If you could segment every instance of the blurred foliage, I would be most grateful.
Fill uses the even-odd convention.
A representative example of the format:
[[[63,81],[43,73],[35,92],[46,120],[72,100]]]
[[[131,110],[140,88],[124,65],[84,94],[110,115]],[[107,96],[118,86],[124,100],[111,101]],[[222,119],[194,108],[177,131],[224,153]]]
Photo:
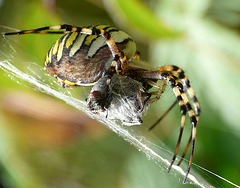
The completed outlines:
[[[135,0],[83,0],[79,1],[71,0],[2,0],[0,4],[0,25],[20,29],[30,29],[48,25],[54,25],[64,23],[82,26],[96,24],[106,24],[113,25],[126,31],[136,40],[143,59],[155,66],[174,64],[183,68],[191,81],[202,106],[202,113],[198,130],[194,163],[206,168],[237,184],[240,184],[240,152],[238,144],[240,143],[240,128],[239,124],[240,110],[240,89],[239,85],[240,75],[240,35],[239,31],[240,19],[240,10],[239,1],[215,0],[151,0],[147,1]],[[164,187],[193,187],[193,185],[182,185],[171,176],[160,171],[158,167],[153,162],[146,159],[142,153],[138,152],[131,146],[94,120],[60,102],[55,100],[51,97],[34,92],[30,87],[24,87],[8,77],[6,73],[0,70],[1,77],[0,82],[0,135],[1,181],[4,187],[111,187],[156,187],[160,185]],[[52,36],[29,35],[11,39],[19,41],[17,51],[23,52],[22,58],[39,63],[42,67],[45,54],[51,45],[59,36]],[[180,120],[179,109],[174,109],[162,123],[154,130],[155,134],[174,150],[179,128],[177,127]],[[159,102],[155,104],[144,119],[144,125],[150,126],[175,99],[169,87]],[[220,187],[233,187],[227,183],[203,171],[203,176],[215,186]],[[190,128],[190,122],[186,127]]]

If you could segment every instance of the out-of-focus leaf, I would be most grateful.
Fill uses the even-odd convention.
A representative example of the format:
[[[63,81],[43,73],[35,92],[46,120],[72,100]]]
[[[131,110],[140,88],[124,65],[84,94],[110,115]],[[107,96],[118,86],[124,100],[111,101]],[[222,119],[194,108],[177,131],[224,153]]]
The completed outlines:
[[[157,16],[145,5],[142,2],[138,0],[104,0],[104,3],[108,11],[118,24],[120,24],[126,27],[131,26],[131,33],[135,33],[135,35],[141,33],[145,33],[146,36],[157,38],[168,37],[175,37],[180,35],[180,32],[174,29],[175,28],[170,28],[167,23],[164,22],[161,18],[157,18]]]
[[[25,160],[19,152],[18,144],[20,139],[18,134],[12,130],[11,129],[8,125],[8,124],[3,117],[2,112],[1,110],[0,112],[0,138],[1,142],[0,149],[0,155],[1,163],[4,167],[7,172],[10,176],[9,177],[4,179],[4,184],[8,187],[16,187],[23,188],[30,187],[39,188],[43,187],[43,186],[38,176],[35,175],[27,165],[26,161]]]
[[[108,25],[106,24],[112,25],[112,21],[107,13],[104,9],[103,5],[101,5],[101,1],[97,0],[98,1],[92,0],[83,0],[79,1],[73,0],[68,0],[68,3],[64,0],[58,0],[57,3],[59,9],[59,13],[65,23],[81,26],[86,26],[99,24],[103,24]]]
[[[236,31],[239,31],[240,25],[240,1],[238,0],[231,0],[231,3],[229,3],[229,0],[213,0],[212,3],[207,12],[207,16],[216,21],[229,27],[236,29]],[[222,16],[225,15],[227,16]]]

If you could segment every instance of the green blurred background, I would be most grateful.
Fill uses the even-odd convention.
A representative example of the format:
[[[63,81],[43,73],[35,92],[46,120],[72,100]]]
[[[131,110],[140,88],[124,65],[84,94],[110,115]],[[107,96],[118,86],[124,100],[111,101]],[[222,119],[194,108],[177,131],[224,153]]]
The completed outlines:
[[[198,129],[194,162],[199,165],[239,185],[240,181],[240,89],[240,1],[232,0],[231,4],[226,0],[132,0],[41,0],[0,0],[0,24],[1,32],[10,31],[5,26],[17,29],[31,29],[49,25],[56,25],[64,23],[80,26],[86,26],[94,24],[108,24],[121,29],[130,34],[137,44],[142,59],[156,67],[172,64],[182,67],[188,76],[201,104],[202,112]],[[144,154],[138,151],[120,137],[110,131],[103,125],[59,100],[44,94],[32,90],[31,86],[24,87],[24,83],[18,84],[18,79],[11,79],[8,74],[0,69],[0,158],[1,162],[0,179],[2,187],[63,187],[106,188],[117,187],[121,188],[162,187],[194,187],[194,185],[183,185],[176,179],[165,172],[161,172],[155,163],[147,159]],[[34,35],[27,35],[20,37],[13,36],[9,41],[16,44],[17,59],[21,58],[27,61],[33,61],[42,66],[46,53],[53,43],[60,36]],[[180,113],[177,107],[152,132],[174,152],[179,129]],[[159,116],[170,106],[174,99],[171,89],[167,88],[160,101],[154,104],[144,119],[143,126],[150,127]],[[203,171],[203,177],[216,187],[233,187],[228,183]],[[188,120],[186,127],[186,132],[190,131],[190,124]],[[185,142],[188,138],[187,132],[184,137]],[[6,50],[1,46],[0,51]],[[196,170],[200,171],[197,167],[193,166]]]

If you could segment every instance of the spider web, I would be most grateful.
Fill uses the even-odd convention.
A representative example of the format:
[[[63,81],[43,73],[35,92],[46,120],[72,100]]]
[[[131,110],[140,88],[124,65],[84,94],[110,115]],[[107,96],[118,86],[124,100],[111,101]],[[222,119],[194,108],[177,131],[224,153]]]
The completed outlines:
[[[68,104],[84,112],[92,118],[96,119],[101,122],[114,132],[120,136],[125,140],[135,147],[140,151],[146,154],[147,158],[154,161],[156,165],[158,165],[160,170],[167,173],[167,169],[170,164],[169,160],[172,159],[173,152],[168,149],[162,144],[160,146],[153,143],[150,139],[145,137],[140,133],[126,126],[122,126],[119,122],[112,120],[107,119],[104,117],[94,115],[86,108],[86,104],[84,100],[80,100],[78,96],[74,96],[74,92],[70,92],[70,90],[63,90],[58,84],[55,79],[49,76],[39,65],[34,62],[30,62],[19,60],[21,55],[15,49],[15,45],[19,45],[16,41],[10,38],[4,38],[1,34],[0,39],[1,43],[0,52],[0,68],[8,74],[9,78],[13,79],[20,84],[25,86],[32,87],[33,89],[41,92],[55,97],[64,101]],[[192,184],[196,185],[200,187],[213,187],[206,180],[199,175],[200,174],[192,169],[189,175],[186,183]],[[170,175],[175,177],[177,181],[183,182],[182,181],[185,175],[185,170],[187,169],[187,165],[185,163],[184,167],[184,171],[181,167],[174,165],[172,166],[172,170],[170,171]],[[206,169],[200,166],[193,163],[193,166],[195,166],[206,174],[206,176],[215,176],[227,182],[231,185],[237,187],[239,186]],[[1,26],[7,33],[11,28]]]

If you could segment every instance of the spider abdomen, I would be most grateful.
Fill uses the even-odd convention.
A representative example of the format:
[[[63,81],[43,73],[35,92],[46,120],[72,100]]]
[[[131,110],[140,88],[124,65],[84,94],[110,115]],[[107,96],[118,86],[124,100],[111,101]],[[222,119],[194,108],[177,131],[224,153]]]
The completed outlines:
[[[45,63],[45,70],[51,75],[58,79],[58,80],[63,86],[80,85],[94,85],[95,82],[100,79],[105,72],[109,69],[114,58],[105,40],[102,36],[96,35],[90,35],[82,34],[79,32],[71,32],[64,35],[59,39],[55,42],[49,51],[46,56]],[[135,54],[136,50],[136,46],[134,41],[125,32],[115,29],[115,28],[102,25],[94,27],[100,29],[104,29],[111,35],[115,42],[119,50],[123,51],[128,60]]]

